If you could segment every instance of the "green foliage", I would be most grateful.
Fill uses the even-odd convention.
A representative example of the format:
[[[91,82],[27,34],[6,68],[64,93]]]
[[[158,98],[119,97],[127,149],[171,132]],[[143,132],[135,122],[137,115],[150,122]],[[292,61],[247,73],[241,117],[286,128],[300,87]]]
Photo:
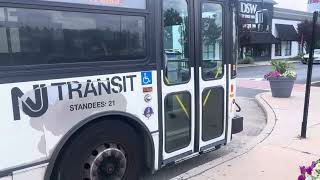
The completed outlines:
[[[164,25],[165,27],[169,26],[180,25],[183,23],[183,20],[178,11],[172,8],[171,9],[167,9],[164,13]]]
[[[288,61],[282,60],[272,60],[271,63],[273,70],[277,71],[281,74],[285,74],[287,71],[292,69],[293,68],[292,65],[287,62]]]
[[[221,38],[222,32],[222,27],[217,24],[216,22],[216,18],[214,17],[207,17],[202,19],[202,35],[203,41],[206,46],[215,45],[216,41],[220,38]]]
[[[271,63],[273,69],[274,70],[264,76],[266,80],[267,79],[268,80],[276,78],[286,78],[295,79],[297,76],[296,72],[293,70],[293,66],[286,61],[284,60],[272,60]]]
[[[298,31],[300,39],[305,43],[306,43],[306,49],[308,52],[311,44],[312,37],[313,23],[314,22],[307,20],[305,20],[305,21],[298,24]],[[320,31],[320,24],[316,24],[315,29],[316,39],[316,46],[320,46],[320,44],[317,43],[318,42],[320,41],[320,35],[319,37]]]
[[[254,64],[255,61],[254,58],[253,58],[249,56],[245,57],[244,59],[240,60],[239,59],[239,64]]]

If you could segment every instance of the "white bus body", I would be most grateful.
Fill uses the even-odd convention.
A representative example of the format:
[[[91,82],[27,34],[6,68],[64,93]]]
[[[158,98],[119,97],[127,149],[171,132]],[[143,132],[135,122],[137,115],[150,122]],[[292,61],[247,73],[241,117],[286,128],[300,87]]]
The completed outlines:
[[[148,0],[23,0],[0,0],[0,91],[1,109],[0,134],[1,138],[0,151],[0,180],[66,180],[133,179],[137,178],[142,167],[146,167],[153,172],[167,165],[207,152],[218,149],[231,141],[232,135],[242,131],[244,119],[235,115],[236,57],[236,3],[232,0],[210,0],[201,2],[197,1],[173,0],[154,1]],[[212,32],[217,34],[211,38]],[[170,17],[170,13],[177,14]]]

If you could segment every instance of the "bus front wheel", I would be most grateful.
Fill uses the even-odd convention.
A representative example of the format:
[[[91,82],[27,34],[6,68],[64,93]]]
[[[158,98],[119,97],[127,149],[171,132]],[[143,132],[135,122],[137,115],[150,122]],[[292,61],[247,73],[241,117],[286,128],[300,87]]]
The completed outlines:
[[[114,180],[129,180],[137,179],[141,170],[143,160],[142,152],[142,148],[139,142],[139,137],[133,128],[126,124],[119,121],[108,120],[110,121],[102,121],[91,125],[83,130],[70,141],[62,155],[55,176],[59,180],[103,180],[107,179]]]

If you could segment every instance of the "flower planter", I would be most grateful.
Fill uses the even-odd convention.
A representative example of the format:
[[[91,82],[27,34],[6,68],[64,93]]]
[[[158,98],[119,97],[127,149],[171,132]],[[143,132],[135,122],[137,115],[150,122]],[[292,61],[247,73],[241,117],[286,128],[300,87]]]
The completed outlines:
[[[292,90],[294,85],[295,79],[289,78],[283,78],[279,77],[281,78],[271,78],[267,79],[269,80],[272,93],[273,98],[274,97],[283,98],[287,98],[291,97]]]

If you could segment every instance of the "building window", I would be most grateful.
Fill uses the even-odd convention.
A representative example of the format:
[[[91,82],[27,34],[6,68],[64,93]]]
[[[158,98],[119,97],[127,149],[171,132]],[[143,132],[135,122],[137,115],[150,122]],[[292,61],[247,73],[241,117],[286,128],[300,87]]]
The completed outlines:
[[[281,43],[277,43],[279,44],[275,44],[275,56],[281,56],[282,55],[281,50],[282,46],[281,48]]]
[[[292,47],[291,49],[292,46],[291,41],[286,41],[285,44],[285,56],[291,56],[291,51]]]

